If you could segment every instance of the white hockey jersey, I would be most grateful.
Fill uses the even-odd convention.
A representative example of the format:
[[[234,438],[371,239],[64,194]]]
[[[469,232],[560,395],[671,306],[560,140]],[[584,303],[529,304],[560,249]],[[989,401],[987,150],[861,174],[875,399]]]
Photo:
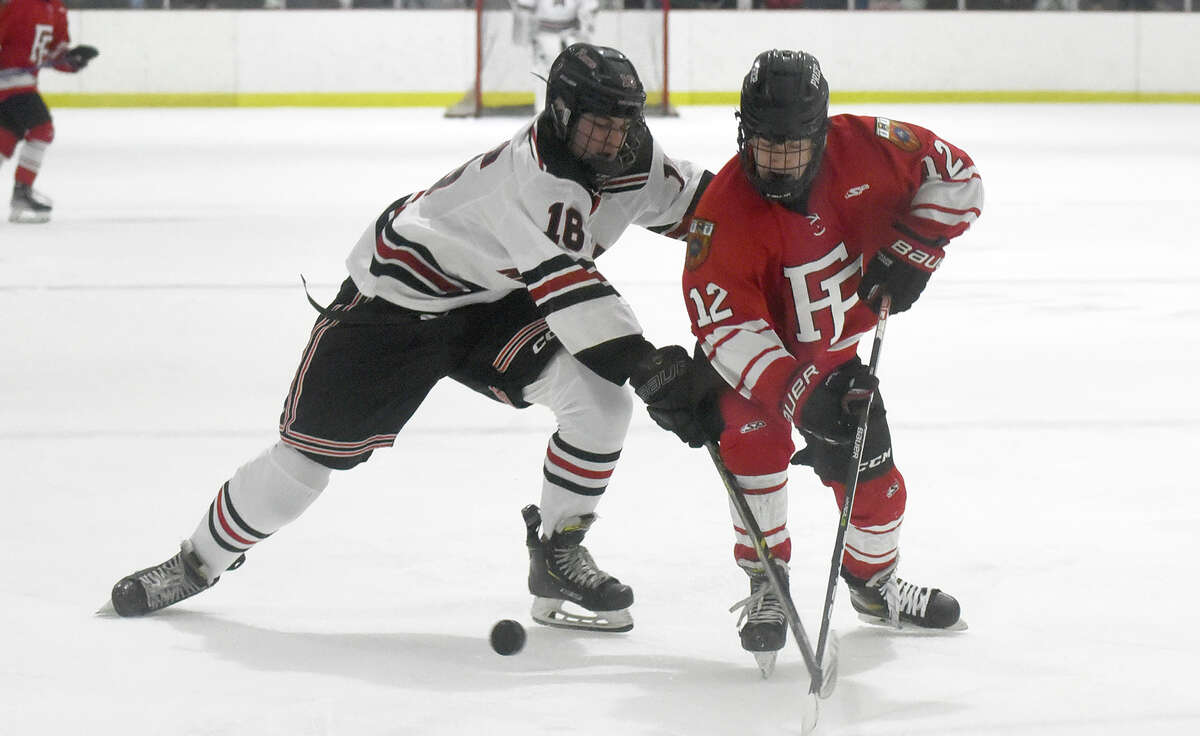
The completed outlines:
[[[598,7],[598,0],[518,0],[517,8],[518,12],[530,15],[533,21],[531,31],[543,33],[562,33],[570,31],[582,31],[581,38],[586,39],[593,35]]]
[[[612,246],[631,223],[673,237],[683,237],[693,208],[711,174],[690,162],[669,159],[648,135],[635,165],[628,173],[606,180],[596,190],[554,135],[548,121],[540,119],[523,127],[510,141],[472,159],[425,190],[400,198],[369,226],[347,259],[349,273],[361,293],[421,312],[438,313],[476,303],[494,302],[516,289],[526,289],[558,339],[573,354],[617,338],[642,334],[641,326],[628,304],[597,270],[593,259]]]

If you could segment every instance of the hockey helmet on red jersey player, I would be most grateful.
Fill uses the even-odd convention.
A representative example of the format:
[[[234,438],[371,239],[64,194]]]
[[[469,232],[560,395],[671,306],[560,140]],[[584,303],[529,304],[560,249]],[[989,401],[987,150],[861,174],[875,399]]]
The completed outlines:
[[[547,83],[546,111],[551,117],[556,135],[565,143],[570,153],[586,167],[601,177],[617,176],[628,170],[637,159],[642,144],[648,137],[643,113],[646,96],[643,85],[632,63],[619,50],[577,42],[564,50],[553,62]]]
[[[741,92],[738,135],[739,154],[743,170],[752,184],[764,197],[794,209],[802,208],[807,191],[817,174],[825,146],[828,127],[829,87],[816,58],[806,52],[783,50],[769,50],[758,55],[744,79]]]

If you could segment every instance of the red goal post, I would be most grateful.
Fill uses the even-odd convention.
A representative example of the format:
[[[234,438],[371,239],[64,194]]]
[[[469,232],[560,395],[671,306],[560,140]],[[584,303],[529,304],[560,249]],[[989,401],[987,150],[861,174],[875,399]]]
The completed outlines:
[[[533,85],[541,83],[531,73],[531,51],[528,46],[515,44],[513,40],[513,13],[509,0],[474,0],[474,78],[466,81],[467,91],[460,100],[446,110],[446,117],[478,117],[486,115],[533,115]],[[647,93],[646,115],[651,116],[677,116],[670,102],[669,75],[669,34],[670,0],[662,0],[662,8],[605,7],[615,0],[602,0],[593,43],[615,48],[626,54],[637,69]]]

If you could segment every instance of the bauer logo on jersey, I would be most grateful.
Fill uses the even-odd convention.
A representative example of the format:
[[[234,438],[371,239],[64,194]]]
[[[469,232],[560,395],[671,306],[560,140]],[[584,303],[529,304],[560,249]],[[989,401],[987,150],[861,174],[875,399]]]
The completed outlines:
[[[902,150],[909,152],[916,152],[921,146],[919,138],[907,125],[882,117],[876,119],[876,131],[877,135],[890,141]]]
[[[711,247],[711,240],[715,227],[715,223],[694,217],[690,224],[689,231],[685,239],[687,243],[687,251],[685,266],[686,270],[694,270],[706,261]]]

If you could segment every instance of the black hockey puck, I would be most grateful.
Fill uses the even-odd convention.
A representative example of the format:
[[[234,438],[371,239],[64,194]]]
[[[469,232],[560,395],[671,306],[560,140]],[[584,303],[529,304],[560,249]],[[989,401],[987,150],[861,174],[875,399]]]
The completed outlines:
[[[517,654],[522,650],[526,640],[526,632],[521,624],[513,620],[506,619],[497,622],[492,628],[490,636],[490,644],[494,651],[501,655],[506,656]]]

